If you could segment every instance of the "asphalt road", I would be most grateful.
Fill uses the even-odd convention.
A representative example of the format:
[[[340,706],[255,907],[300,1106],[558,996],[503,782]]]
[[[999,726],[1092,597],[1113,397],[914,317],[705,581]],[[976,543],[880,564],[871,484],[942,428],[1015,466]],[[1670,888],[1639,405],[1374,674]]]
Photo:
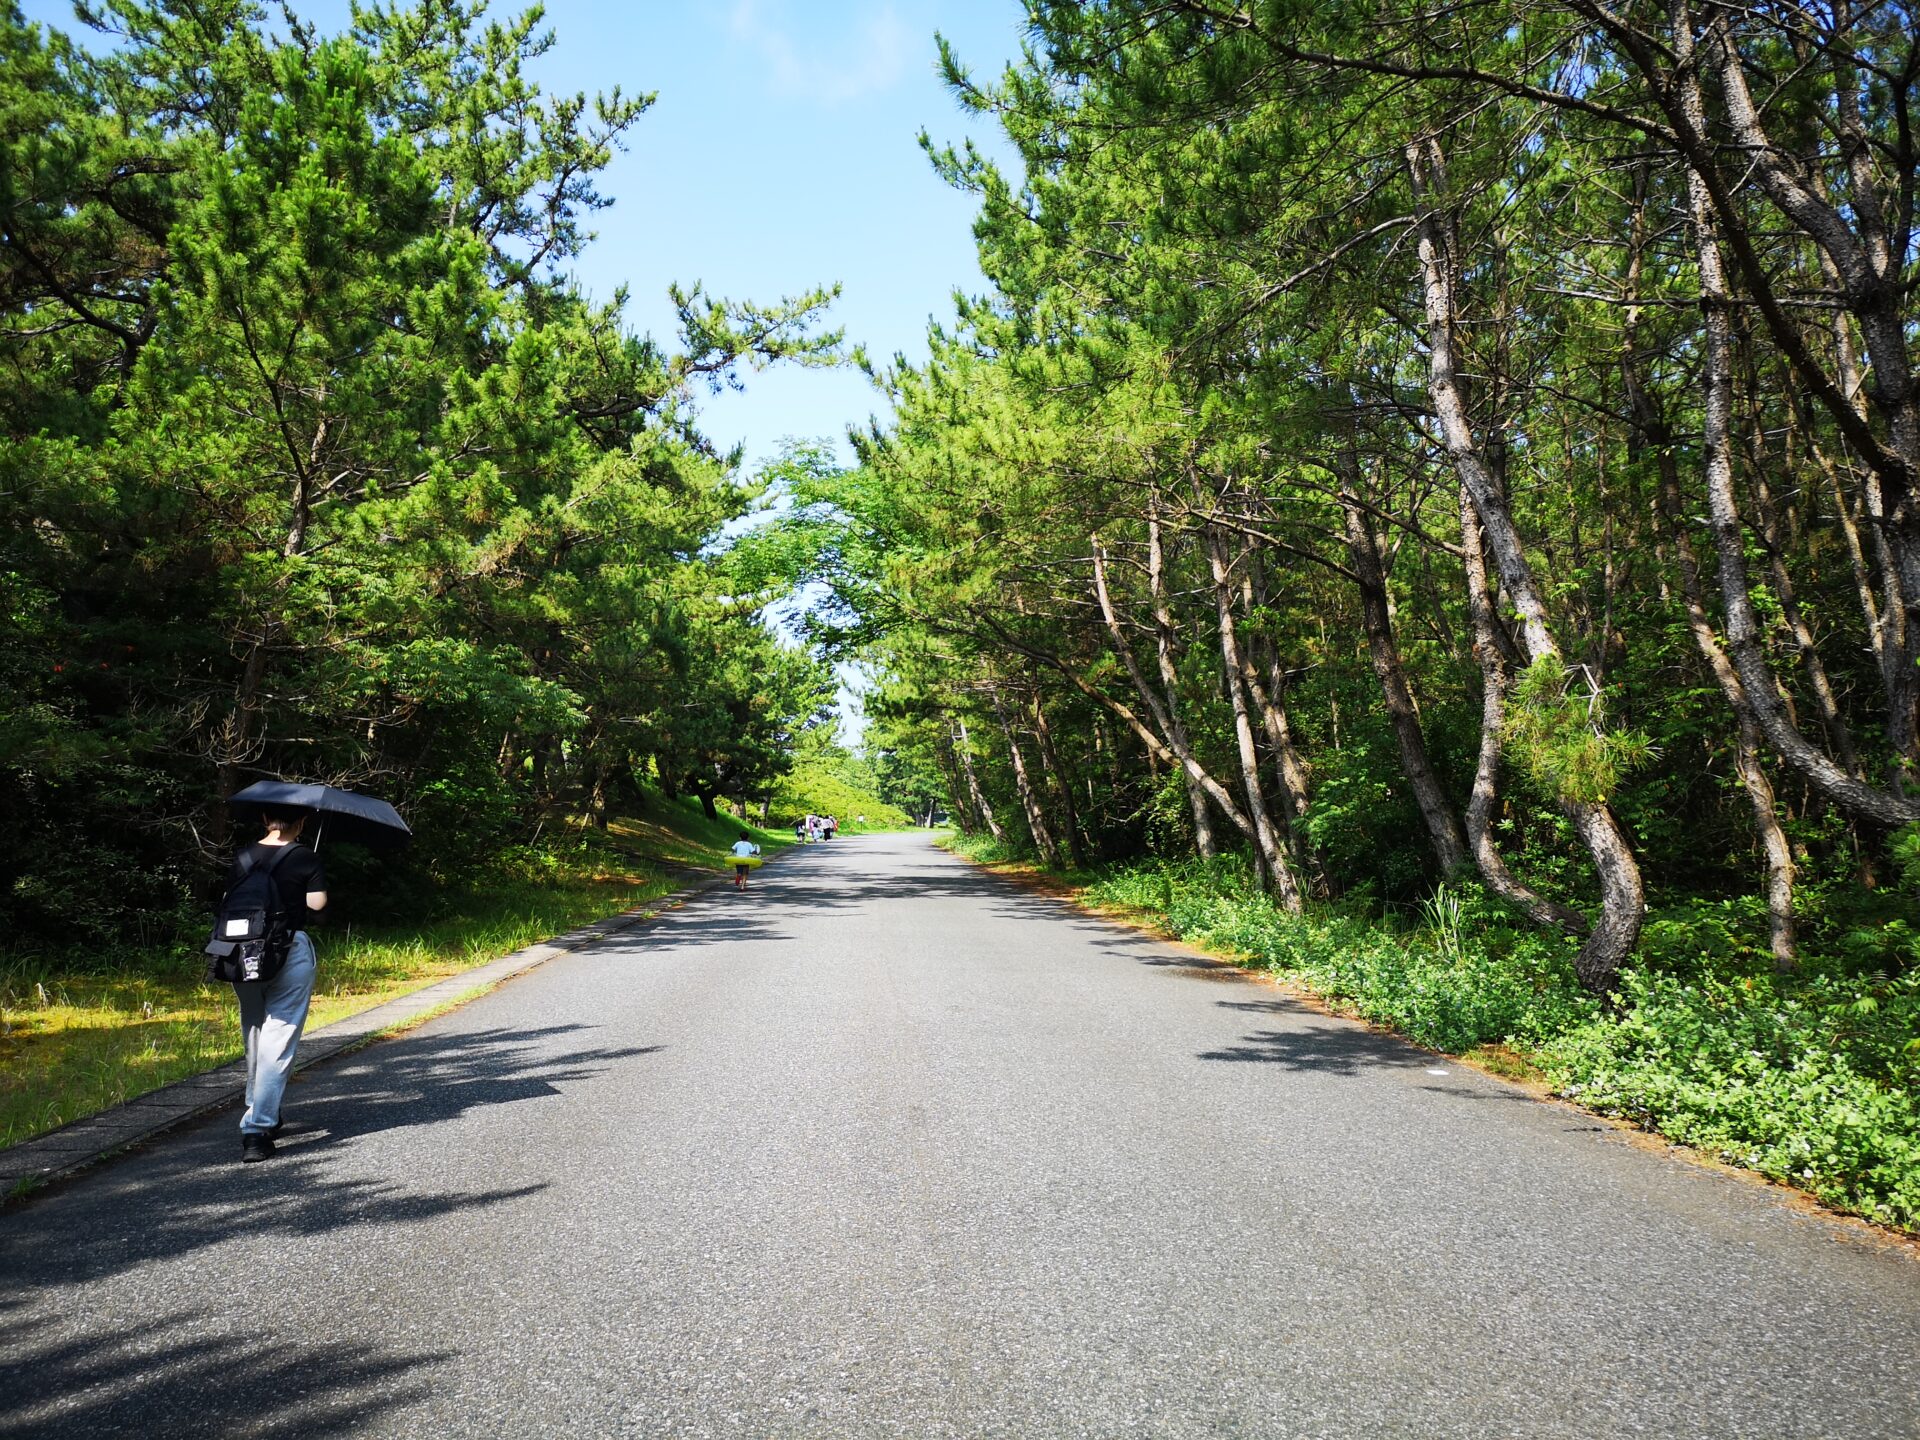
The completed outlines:
[[[0,1215],[0,1436],[1526,1436],[1920,1436],[1920,1260],[1795,1208],[1775,1192],[1652,1152],[1578,1114],[1288,1001],[1280,992],[1036,897],[903,837],[839,840],[782,858],[743,896],[719,890],[596,949],[566,956],[411,1034],[311,1072],[290,1092],[290,1135],[273,1163],[241,1168],[233,1112],[216,1117]]]

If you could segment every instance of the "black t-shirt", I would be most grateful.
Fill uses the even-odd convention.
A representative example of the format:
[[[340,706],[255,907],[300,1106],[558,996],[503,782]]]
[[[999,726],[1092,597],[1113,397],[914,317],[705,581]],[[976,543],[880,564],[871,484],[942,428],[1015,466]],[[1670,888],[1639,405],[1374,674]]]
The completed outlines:
[[[314,921],[314,914],[306,909],[305,897],[308,892],[323,892],[327,888],[322,862],[317,852],[296,841],[275,867],[271,877],[279,893],[282,904],[297,929],[309,929]],[[251,855],[254,868],[267,864],[284,848],[256,842],[239,851],[230,872],[230,885],[241,879],[241,859]]]

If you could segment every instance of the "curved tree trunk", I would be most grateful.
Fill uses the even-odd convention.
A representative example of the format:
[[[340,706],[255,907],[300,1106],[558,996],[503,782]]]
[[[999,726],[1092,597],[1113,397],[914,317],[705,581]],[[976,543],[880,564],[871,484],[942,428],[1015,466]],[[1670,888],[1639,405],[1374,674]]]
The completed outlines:
[[[1013,729],[1003,697],[997,685],[990,681],[988,685],[989,697],[1008,749],[1017,791],[1034,845],[1044,863],[1052,867],[1058,867],[1060,855],[1029,773],[1025,758]]]
[[[954,720],[956,731],[954,750],[965,780],[967,791],[972,807],[994,840],[1003,845],[1008,842],[1006,832],[998,820],[979,782],[970,751],[970,738],[963,718],[956,716]]]
[[[1150,752],[1179,769],[1190,783],[1189,796],[1196,789],[1236,826],[1249,840],[1256,840],[1253,822],[1216,778],[1197,760],[1185,731],[1147,683],[1120,626],[1107,583],[1105,558],[1097,537],[1092,540],[1094,590],[1102,618],[1120,660],[1158,728],[1158,734],[1130,709],[1092,686],[1055,656],[1028,651],[1032,658],[1044,660],[1079,690],[1129,726]]]
[[[1700,273],[1704,336],[1701,372],[1703,395],[1703,459],[1712,532],[1725,617],[1727,647],[1758,729],[1780,757],[1813,787],[1848,815],[1889,827],[1920,820],[1920,801],[1876,788],[1856,778],[1800,734],[1786,708],[1765,652],[1763,631],[1753,603],[1746,565],[1744,528],[1736,501],[1732,455],[1732,296],[1728,288],[1711,198],[1700,171],[1688,170],[1690,217]],[[1682,103],[1691,124],[1705,126],[1704,102],[1692,68],[1691,23],[1676,23],[1676,36],[1684,48],[1677,57],[1684,72]],[[1676,7],[1684,22],[1685,4]]]
[[[1788,970],[1796,965],[1793,904],[1794,860],[1780,821],[1774,791],[1760,759],[1757,729],[1741,682],[1717,639],[1707,613],[1698,562],[1684,527],[1678,469],[1671,429],[1644,385],[1638,347],[1639,307],[1627,309],[1623,330],[1622,378],[1633,442],[1651,449],[1657,472],[1656,536],[1664,535],[1680,577],[1683,605],[1695,644],[1736,718],[1735,766],[1747,798],[1766,863],[1764,891],[1768,906],[1771,948],[1777,969]],[[1637,176],[1633,245],[1627,275],[1629,296],[1638,298],[1641,278],[1645,174]]]
[[[1217,529],[1209,528],[1204,539],[1215,591],[1220,645],[1225,679],[1233,714],[1241,776],[1259,859],[1276,900],[1291,913],[1299,914],[1303,906],[1298,884],[1270,816],[1262,786],[1249,705],[1242,675],[1229,569]]]
[[[1429,392],[1446,451],[1474,507],[1509,600],[1519,620],[1521,646],[1529,661],[1546,661],[1563,668],[1565,662],[1522,541],[1504,496],[1495,484],[1474,436],[1459,383],[1455,339],[1458,310],[1450,219],[1436,206],[1445,204],[1444,164],[1438,141],[1429,137],[1406,148],[1418,213],[1418,245],[1429,338]],[[1637,861],[1608,805],[1574,801],[1562,807],[1592,858],[1601,891],[1601,913],[1576,957],[1576,971],[1585,987],[1604,994],[1637,941],[1644,914],[1644,888]]]
[[[1469,857],[1465,837],[1428,757],[1419,715],[1394,638],[1385,579],[1375,535],[1358,500],[1358,462],[1350,435],[1344,439],[1338,461],[1344,537],[1361,604],[1362,621],[1372,665],[1381,688],[1403,770],[1411,788],[1442,875],[1464,868]]]
[[[1586,918],[1571,908],[1540,895],[1511,873],[1492,838],[1493,809],[1498,797],[1498,778],[1509,673],[1497,638],[1498,622],[1485,565],[1483,536],[1471,498],[1463,485],[1460,492],[1461,525],[1473,648],[1482,676],[1482,707],[1480,745],[1475,776],[1466,811],[1465,839],[1471,858],[1485,885],[1500,897],[1522,909],[1537,924],[1584,937],[1590,928]]]

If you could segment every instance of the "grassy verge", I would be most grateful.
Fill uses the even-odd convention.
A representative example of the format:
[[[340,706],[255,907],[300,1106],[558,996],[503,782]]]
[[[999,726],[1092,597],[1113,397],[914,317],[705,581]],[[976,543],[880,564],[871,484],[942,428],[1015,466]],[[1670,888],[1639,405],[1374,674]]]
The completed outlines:
[[[1624,972],[1614,1006],[1604,1006],[1574,981],[1571,943],[1533,930],[1474,887],[1444,887],[1416,914],[1394,919],[1320,906],[1301,917],[1286,916],[1254,889],[1242,865],[1223,861],[1129,865],[1073,878],[1073,895],[1091,908],[1125,915],[1224,957],[1283,978],[1347,1011],[1512,1078],[1543,1079],[1555,1093],[1796,1188],[1835,1208],[1920,1235],[1920,962],[1901,923],[1808,923],[1802,974],[1776,977],[1761,938],[1760,917],[1714,902],[1675,903],[1652,912],[1636,964]],[[990,863],[1015,860],[991,844],[956,840],[949,848]]]
[[[231,987],[205,983],[197,938],[105,956],[33,957],[0,953],[0,1147],[10,1145],[239,1057],[237,1009]],[[605,840],[541,853],[534,863],[490,875],[484,886],[436,897],[431,917],[419,921],[318,932],[319,977],[308,1027],[319,1028],[584,923],[633,908],[685,885],[687,868],[719,870],[742,825],[728,818],[709,822],[696,807],[658,801],[634,816],[613,823]],[[774,849],[791,840],[754,832],[764,847]]]

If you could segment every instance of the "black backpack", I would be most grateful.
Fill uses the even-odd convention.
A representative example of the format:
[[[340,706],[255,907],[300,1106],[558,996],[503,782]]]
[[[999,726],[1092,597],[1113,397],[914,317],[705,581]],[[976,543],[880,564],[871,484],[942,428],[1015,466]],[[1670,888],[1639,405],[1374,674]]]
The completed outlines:
[[[272,878],[274,870],[295,845],[275,846],[272,857],[259,865],[253,852],[243,852],[240,861],[242,873],[219,904],[211,938],[204,952],[209,956],[208,979],[229,982],[263,982],[273,979],[282,970],[290,952],[295,925]]]

